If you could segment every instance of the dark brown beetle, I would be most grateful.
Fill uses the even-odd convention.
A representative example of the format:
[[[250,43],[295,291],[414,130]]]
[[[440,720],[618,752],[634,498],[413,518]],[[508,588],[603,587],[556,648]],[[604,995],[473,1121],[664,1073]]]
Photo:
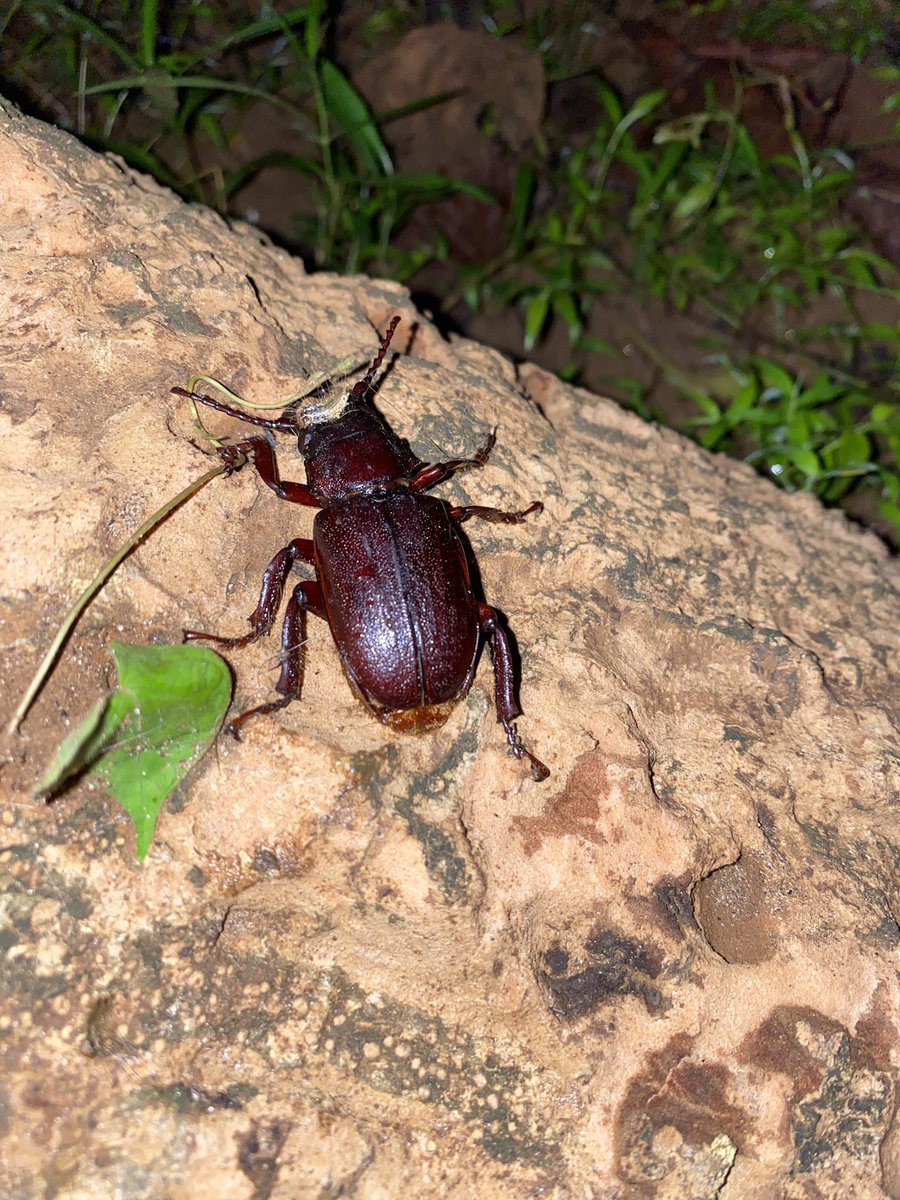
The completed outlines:
[[[395,315],[366,376],[354,385],[337,415],[325,406],[307,406],[300,419],[292,412],[270,420],[231,408],[213,398],[176,388],[172,391],[256,426],[297,435],[306,470],[306,483],[280,481],[272,445],[263,437],[254,437],[223,448],[220,453],[233,468],[249,457],[263,482],[284,500],[317,508],[312,540],[294,539],[272,559],[265,571],[259,601],[249,620],[253,630],[243,637],[226,638],[191,630],[184,632],[185,641],[206,640],[231,648],[247,645],[270,631],[291,566],[298,561],[313,565],[318,579],[297,584],[289,600],[282,630],[283,661],[276,689],[282,697],[233,718],[227,729],[236,737],[247,718],[281,708],[300,696],[301,618],[305,609],[328,622],[348,679],[370,709],[394,729],[424,731],[440,725],[471,682],[483,640],[492,648],[496,709],[513,754],[529,761],[534,779],[546,779],[550,770],[524,747],[512,723],[520,716],[509,637],[495,609],[474,599],[464,549],[455,526],[471,517],[515,525],[543,507],[539,501],[513,514],[482,506],[455,507],[422,492],[461,468],[484,466],[496,438],[493,431],[473,457],[428,465],[419,461],[406,443],[394,434],[371,403],[372,385],[400,318]]]

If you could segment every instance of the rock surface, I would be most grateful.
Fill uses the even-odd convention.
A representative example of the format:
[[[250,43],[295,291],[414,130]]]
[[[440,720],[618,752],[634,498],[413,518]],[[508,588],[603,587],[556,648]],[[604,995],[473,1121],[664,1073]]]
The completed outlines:
[[[443,727],[419,739],[391,734],[353,699],[324,624],[309,623],[304,700],[219,744],[163,811],[150,857],[138,867],[127,818],[85,783],[46,806],[28,795],[60,736],[106,687],[108,639],[177,642],[182,626],[241,633],[269,556],[311,525],[311,513],[279,502],[248,472],[215,481],[146,540],[87,612],[3,765],[0,1191],[10,1199],[448,1197],[743,1198],[900,1197],[900,1125],[895,1115],[898,1054],[898,569],[879,543],[804,496],[785,496],[744,468],[476,344],[443,338],[394,283],[313,275],[246,226],[236,228],[0,104],[2,487],[9,523],[2,570],[4,720],[12,710],[68,605],[104,559],[155,507],[207,468],[170,387],[203,370],[257,400],[288,395],[305,376],[352,352],[370,356],[391,313],[416,323],[378,393],[381,410],[424,460],[468,450],[496,423],[500,441],[488,467],[437,489],[451,500],[519,507],[540,496],[546,512],[522,527],[468,526],[486,597],[508,614],[522,656],[523,737],[554,773],[540,785],[508,754],[492,708],[489,663]],[[256,703],[272,689],[273,642],[234,654],[238,703]]]

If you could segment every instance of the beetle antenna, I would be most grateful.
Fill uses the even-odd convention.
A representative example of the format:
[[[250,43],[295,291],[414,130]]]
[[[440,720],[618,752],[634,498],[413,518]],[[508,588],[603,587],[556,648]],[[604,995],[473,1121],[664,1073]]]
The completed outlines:
[[[401,319],[400,315],[395,315],[388,326],[379,350],[365,376],[354,385],[350,393],[350,400],[363,398],[370,389],[375,376],[380,368],[390,344],[395,330]]]

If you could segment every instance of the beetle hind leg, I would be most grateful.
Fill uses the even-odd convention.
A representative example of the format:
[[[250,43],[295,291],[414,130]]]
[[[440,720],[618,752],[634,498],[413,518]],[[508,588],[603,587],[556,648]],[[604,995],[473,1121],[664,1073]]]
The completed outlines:
[[[285,707],[299,697],[302,679],[301,655],[303,614],[308,610],[323,619],[327,619],[321,589],[318,583],[304,580],[295,587],[288,603],[282,628],[282,658],[281,669],[275,690],[281,694],[279,698],[247,710],[230,721],[225,730],[239,741],[241,728],[252,717],[268,714]]]
[[[529,762],[533,779],[538,782],[547,779],[550,773],[549,768],[524,746],[514,724],[515,719],[523,714],[516,695],[512,653],[507,633],[495,610],[486,604],[478,604],[479,624],[482,635],[489,643],[493,660],[494,674],[495,703],[499,720],[504,729],[511,752],[518,758],[524,758]]]

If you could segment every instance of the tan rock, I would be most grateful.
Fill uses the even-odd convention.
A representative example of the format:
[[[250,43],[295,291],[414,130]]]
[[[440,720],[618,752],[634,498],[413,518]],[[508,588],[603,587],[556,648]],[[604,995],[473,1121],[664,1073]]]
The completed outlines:
[[[805,496],[785,496],[748,470],[476,344],[442,338],[396,283],[312,275],[251,229],[227,224],[2,104],[0,128],[4,549],[2,695],[8,718],[67,607],[105,557],[157,506],[209,465],[190,440],[190,419],[168,389],[203,370],[252,398],[274,400],[347,353],[371,354],[391,313],[405,318],[378,405],[424,459],[473,449],[486,427],[500,426],[490,466],[443,486],[440,495],[515,508],[542,497],[546,513],[521,527],[471,526],[486,598],[507,613],[522,655],[523,737],[554,773],[540,785],[508,754],[493,712],[489,663],[443,727],[419,739],[392,734],[368,715],[348,690],[327,628],[310,621],[303,701],[249,727],[242,745],[223,740],[166,807],[145,865],[136,865],[129,821],[102,793],[83,783],[49,806],[28,797],[56,742],[107,686],[107,640],[178,642],[182,627],[242,633],[266,561],[293,536],[308,536],[311,514],[276,501],[249,471],[213,482],[133,553],[86,614],[4,765],[0,1191],[13,1200],[56,1198],[468,1197],[898,1197],[897,740],[898,568],[879,543]],[[273,687],[273,642],[234,654],[238,703],[259,703]],[[286,478],[301,470],[287,443],[280,457]]]

